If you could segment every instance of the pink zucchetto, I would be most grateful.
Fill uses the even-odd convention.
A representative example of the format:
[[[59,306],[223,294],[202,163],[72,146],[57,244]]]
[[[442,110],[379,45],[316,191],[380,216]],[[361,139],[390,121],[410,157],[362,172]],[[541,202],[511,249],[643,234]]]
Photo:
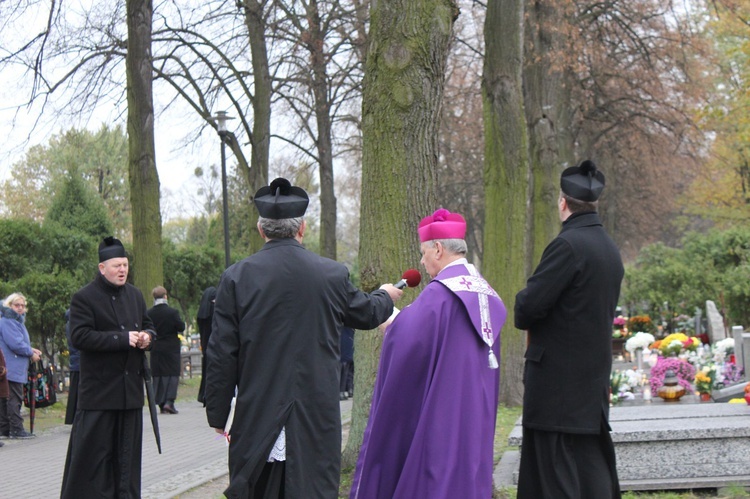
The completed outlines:
[[[423,242],[440,239],[464,239],[466,231],[466,223],[464,218],[458,213],[452,213],[445,209],[438,209],[433,214],[422,219],[419,224],[418,230],[420,242]]]

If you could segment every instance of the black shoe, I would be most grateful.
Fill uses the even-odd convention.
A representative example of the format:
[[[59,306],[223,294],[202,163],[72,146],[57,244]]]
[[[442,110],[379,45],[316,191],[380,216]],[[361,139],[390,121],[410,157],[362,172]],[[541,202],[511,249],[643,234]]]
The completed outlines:
[[[161,411],[161,413],[170,414],[177,414],[180,412],[172,405],[164,405],[164,406]]]
[[[345,392],[340,392],[340,400],[342,401],[347,400],[347,393]]]
[[[10,435],[10,439],[30,439],[35,437],[36,436],[32,434],[25,431],[26,430],[20,430],[22,431],[11,433]]]
[[[7,433],[4,433],[0,434],[0,439],[8,439],[9,437],[9,433],[5,432]]]
[[[2,442],[0,442],[0,447],[3,447],[4,445],[4,443]]]

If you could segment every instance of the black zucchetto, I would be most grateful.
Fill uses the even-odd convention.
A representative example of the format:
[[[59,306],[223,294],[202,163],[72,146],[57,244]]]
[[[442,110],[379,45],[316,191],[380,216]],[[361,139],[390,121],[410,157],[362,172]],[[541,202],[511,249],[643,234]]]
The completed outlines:
[[[100,243],[98,251],[99,255],[99,263],[103,262],[112,258],[118,258],[127,257],[126,253],[121,241],[111,236],[108,236]]]
[[[592,202],[597,200],[601,194],[605,186],[605,178],[603,173],[597,169],[596,164],[590,160],[585,160],[577,166],[569,167],[562,172],[560,182],[560,187],[565,194],[579,201]]]
[[[256,193],[254,199],[255,204],[261,217],[269,219],[282,219],[302,217],[305,213],[309,202],[309,197],[305,190],[299,187],[293,186],[286,178],[278,178],[272,181],[270,185],[260,188]]]

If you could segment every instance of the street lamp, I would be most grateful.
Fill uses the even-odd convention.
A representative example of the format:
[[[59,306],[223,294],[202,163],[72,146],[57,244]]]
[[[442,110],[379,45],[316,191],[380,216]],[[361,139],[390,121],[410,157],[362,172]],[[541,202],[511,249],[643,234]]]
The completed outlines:
[[[216,116],[210,117],[216,121],[218,136],[219,134],[221,141],[221,168],[222,188],[223,222],[225,261],[225,268],[230,265],[229,223],[228,216],[228,202],[227,187],[226,164],[225,145],[227,134],[228,134],[226,125],[227,121],[234,118],[227,115],[227,111],[217,111]]]

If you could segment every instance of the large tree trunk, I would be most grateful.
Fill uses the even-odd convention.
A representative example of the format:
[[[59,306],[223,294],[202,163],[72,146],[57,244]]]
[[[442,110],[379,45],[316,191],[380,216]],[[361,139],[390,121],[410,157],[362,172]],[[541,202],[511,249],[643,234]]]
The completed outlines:
[[[522,366],[526,335],[513,327],[513,310],[515,295],[524,285],[528,267],[527,201],[529,194],[529,175],[527,134],[522,93],[522,0],[489,0],[484,30],[486,47],[483,80],[485,127],[485,220],[483,274],[498,292],[508,308],[508,318],[501,337],[501,366],[500,403],[518,405],[522,399]]]
[[[559,175],[563,168],[574,163],[571,133],[571,121],[570,88],[565,79],[566,69],[564,45],[564,30],[560,30],[560,20],[564,14],[559,6],[552,0],[534,0],[526,3],[524,86],[524,104],[528,126],[530,163],[532,190],[530,205],[530,249],[527,269],[531,269],[540,259],[544,249],[559,229],[560,223],[555,203],[559,193]]]
[[[384,282],[394,282],[406,267],[417,267],[419,256],[417,230],[419,220],[436,209],[436,181],[438,130],[446,59],[453,23],[458,13],[456,4],[449,0],[381,0],[372,4],[370,41],[365,70],[363,101],[363,154],[360,241],[361,285],[366,290],[372,290]],[[354,466],[360,448],[369,412],[382,335],[374,331],[359,331],[355,338],[355,396],[349,437],[343,457],[343,467]],[[405,302],[417,293],[407,290]]]
[[[127,0],[128,47],[126,61],[128,113],[129,172],[130,194],[132,207],[134,284],[148,297],[154,287],[163,284],[163,274],[159,178],[155,163],[154,118],[152,83],[151,41],[153,8],[151,0]]]
[[[530,250],[528,254],[527,270],[540,258],[541,252],[550,238],[549,230],[559,224],[554,202],[558,189],[555,185],[553,177],[559,163],[556,133],[557,117],[555,113],[557,100],[557,93],[560,83],[560,71],[549,63],[553,59],[554,39],[553,27],[549,25],[550,15],[554,10],[547,0],[527,1],[525,33],[526,61],[524,71],[525,107],[529,136],[529,155],[532,185],[532,191],[530,207]]]
[[[264,12],[266,1],[247,0],[241,4],[244,5],[245,23],[247,27],[252,59],[254,89],[253,110],[253,130],[251,138],[251,161],[249,170],[245,172],[249,187],[251,197],[260,188],[268,184],[270,140],[272,86],[270,74],[265,33],[266,25],[264,19]],[[250,253],[254,253],[262,247],[263,241],[257,231],[253,231],[253,235],[250,240]],[[249,198],[247,207],[249,222],[254,226],[258,216],[254,203]]]
[[[321,29],[321,21],[316,0],[311,0],[306,5],[306,10],[309,40],[305,40],[311,57],[312,83],[312,89],[315,101],[314,105],[317,129],[316,147],[318,153],[320,184],[320,255],[336,260],[337,255],[336,246],[336,235],[337,209],[334,188],[334,182],[330,106],[326,58],[324,53],[325,35]]]

